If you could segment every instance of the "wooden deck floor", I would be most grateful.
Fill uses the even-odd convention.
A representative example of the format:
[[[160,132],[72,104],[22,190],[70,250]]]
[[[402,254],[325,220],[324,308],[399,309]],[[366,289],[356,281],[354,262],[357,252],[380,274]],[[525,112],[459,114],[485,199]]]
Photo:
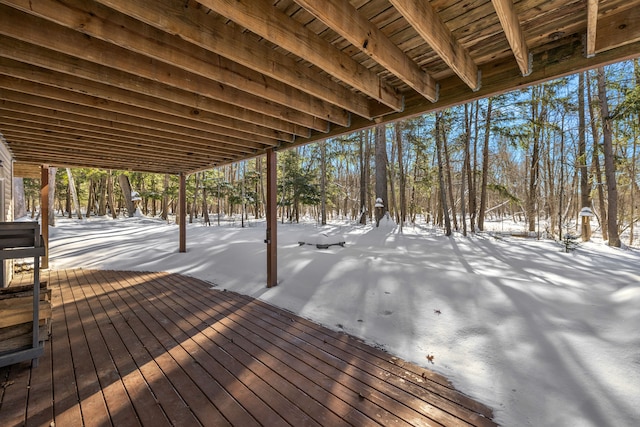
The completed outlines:
[[[53,292],[52,335],[36,368],[27,362],[0,369],[0,426],[59,426],[226,426],[301,426],[382,425],[389,426],[458,425],[494,426],[491,410],[458,392],[441,376],[396,358],[343,333],[335,332],[260,301],[216,288],[203,281],[175,274],[111,271],[62,270],[43,273]],[[30,280],[17,275],[14,284]]]

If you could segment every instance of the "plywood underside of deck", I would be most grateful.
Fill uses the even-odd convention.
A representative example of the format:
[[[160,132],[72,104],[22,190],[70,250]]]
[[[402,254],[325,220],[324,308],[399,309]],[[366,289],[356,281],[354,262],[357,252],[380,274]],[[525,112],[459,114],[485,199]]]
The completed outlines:
[[[352,337],[326,328],[260,301],[220,289],[200,280],[175,274],[111,271],[61,270],[43,273],[53,292],[53,312],[52,333],[37,368],[26,362],[0,369],[0,419],[4,426],[25,425],[204,426],[279,426],[456,425],[492,426],[491,410],[456,391],[444,377],[391,356]],[[17,276],[13,283],[28,281],[28,276]]]

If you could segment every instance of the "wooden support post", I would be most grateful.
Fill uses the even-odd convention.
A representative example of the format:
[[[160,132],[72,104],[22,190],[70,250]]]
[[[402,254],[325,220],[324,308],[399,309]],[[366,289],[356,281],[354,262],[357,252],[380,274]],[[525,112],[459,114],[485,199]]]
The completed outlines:
[[[49,267],[49,255],[48,251],[49,243],[49,165],[41,165],[41,199],[40,203],[41,209],[40,215],[41,219],[41,233],[44,247],[45,249],[44,256],[42,257],[41,268],[46,269]]]
[[[186,252],[186,222],[185,218],[186,212],[186,178],[185,173],[181,172],[179,175],[180,180],[179,185],[179,205],[178,209],[179,237],[179,252]]]
[[[270,288],[277,285],[277,184],[277,159],[276,152],[272,149],[266,149],[267,169],[267,189],[266,212],[266,237],[265,242],[267,245],[267,287]]]

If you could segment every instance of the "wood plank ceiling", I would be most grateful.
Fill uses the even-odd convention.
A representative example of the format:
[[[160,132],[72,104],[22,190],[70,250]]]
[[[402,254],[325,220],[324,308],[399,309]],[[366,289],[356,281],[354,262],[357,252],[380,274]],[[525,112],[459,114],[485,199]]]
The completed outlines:
[[[18,163],[94,167],[170,173],[187,173],[254,157],[271,148],[280,149],[411,116],[624,59],[640,56],[640,0],[235,0],[0,0],[0,131]]]

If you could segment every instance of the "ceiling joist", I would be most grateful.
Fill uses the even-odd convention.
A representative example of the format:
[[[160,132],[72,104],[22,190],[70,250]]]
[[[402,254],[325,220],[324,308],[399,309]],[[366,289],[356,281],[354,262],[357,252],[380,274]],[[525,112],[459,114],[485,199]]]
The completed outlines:
[[[598,18],[597,23],[595,47],[595,53],[599,53],[614,48],[640,41],[640,7],[623,8],[615,13],[605,14]]]
[[[260,44],[236,26],[223,25],[218,21],[211,20],[196,7],[190,7],[180,0],[167,0],[160,2],[153,0],[136,1],[136,2],[117,0],[98,0],[103,4],[146,23],[170,34],[179,34],[181,38],[201,47],[293,87],[320,99],[363,117],[372,118],[368,100],[362,95],[353,92],[326,76],[322,76],[291,58]]]
[[[587,0],[587,24],[586,47],[586,57],[594,57],[596,50],[596,41],[598,18],[598,0]]]
[[[512,0],[492,0],[495,9],[504,31],[506,37],[523,76],[528,76],[532,70],[532,57],[526,44],[525,38],[516,13]]]
[[[199,126],[211,134],[229,137],[229,141],[236,138],[242,141],[252,141],[267,146],[275,146],[279,144],[279,140],[273,137],[267,137],[224,127],[215,123],[216,116],[212,122],[200,117],[200,113],[194,115],[192,110],[184,111],[177,105],[154,98],[143,96],[132,96],[130,92],[64,74],[60,74],[39,68],[27,67],[22,63],[0,57],[0,70],[3,74],[27,81],[81,94],[129,106],[119,110],[120,112],[133,111],[145,111],[154,112],[169,116],[174,116],[178,119],[193,121],[193,127]],[[201,125],[202,120],[207,121],[206,126]],[[171,121],[174,117],[167,117],[166,121]],[[256,148],[264,148],[257,144],[256,144]],[[243,142],[238,145],[247,145]]]
[[[268,83],[262,84],[256,75],[251,80],[219,65],[198,58],[203,52],[183,52],[176,46],[158,41],[132,31],[122,30],[116,24],[114,29],[106,20],[101,21],[110,29],[106,31],[99,22],[93,26],[92,12],[80,12],[76,9],[60,7],[60,3],[44,0],[34,3],[40,7],[30,10],[38,19],[0,5],[0,14],[8,18],[7,25],[0,26],[0,33],[17,35],[20,40],[89,61],[104,67],[113,68],[179,88],[186,88],[193,92],[279,119],[286,119],[300,125],[320,131],[328,131],[328,121],[293,108],[288,108],[263,95],[270,90]],[[224,85],[233,79],[239,85],[246,81],[258,90],[259,94]],[[158,62],[158,58],[141,55],[140,50],[156,57],[163,57],[168,62]],[[347,124],[349,119],[345,114],[339,122]],[[146,31],[152,31],[154,36],[160,35],[147,26]],[[82,32],[74,31],[73,26],[81,27]],[[52,33],[57,33],[57,38],[48,37]],[[297,99],[297,103],[304,105],[304,100]],[[130,44],[135,44],[133,48],[126,48]],[[310,106],[306,105],[304,110],[310,110]],[[39,18],[44,18],[54,22],[49,22]],[[24,3],[16,0],[11,3]],[[67,24],[62,28],[58,27],[62,24]]]
[[[337,0],[297,0],[295,1],[355,46],[359,48],[381,65],[404,81],[411,87],[426,98],[433,102],[437,101],[438,90],[436,81],[424,71],[384,35],[379,29],[363,16],[348,2]]]
[[[324,70],[343,82],[397,111],[401,111],[404,107],[402,96],[372,72],[321,38],[309,29],[273,7],[270,2],[265,1],[233,0],[201,0],[200,3],[288,51]]]
[[[418,0],[389,0],[394,6],[452,70],[474,91],[480,89],[480,78],[478,68],[466,49],[456,39],[429,2]]]

